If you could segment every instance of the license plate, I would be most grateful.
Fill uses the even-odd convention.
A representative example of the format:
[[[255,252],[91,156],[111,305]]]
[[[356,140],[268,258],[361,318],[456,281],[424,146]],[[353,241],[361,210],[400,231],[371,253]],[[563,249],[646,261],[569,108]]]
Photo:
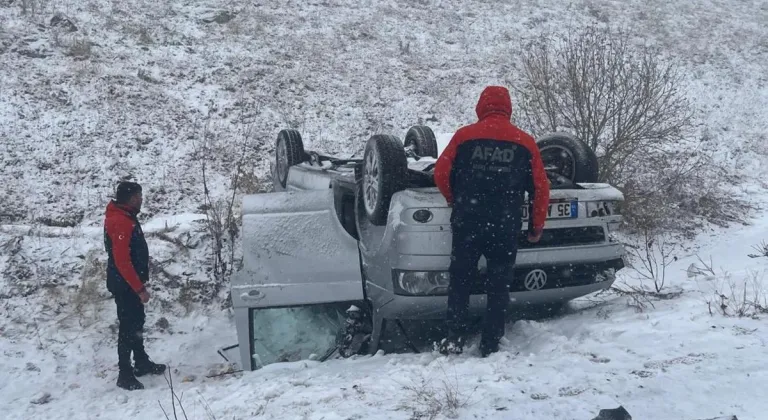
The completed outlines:
[[[566,202],[553,202],[549,203],[548,210],[547,219],[557,219],[578,218],[578,201],[568,201]],[[527,203],[522,207],[523,220],[528,220],[529,216],[529,207]]]

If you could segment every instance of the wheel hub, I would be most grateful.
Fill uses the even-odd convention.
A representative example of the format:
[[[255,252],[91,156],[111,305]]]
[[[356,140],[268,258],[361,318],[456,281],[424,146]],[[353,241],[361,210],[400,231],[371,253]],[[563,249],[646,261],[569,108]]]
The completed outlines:
[[[375,210],[379,187],[379,178],[378,157],[375,149],[372,149],[366,157],[363,176],[364,200],[365,207],[368,213],[372,214]]]
[[[558,146],[549,146],[541,149],[540,152],[542,160],[546,162],[546,166],[545,169],[567,178],[572,181],[576,175],[576,165],[574,157],[568,149]]]
[[[282,184],[286,181],[287,176],[288,160],[286,142],[284,141],[279,141],[277,147],[277,172]]]

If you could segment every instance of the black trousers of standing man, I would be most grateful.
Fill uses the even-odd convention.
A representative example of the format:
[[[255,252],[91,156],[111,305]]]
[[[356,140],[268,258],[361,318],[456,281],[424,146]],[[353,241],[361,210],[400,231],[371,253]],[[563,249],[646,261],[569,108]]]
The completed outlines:
[[[121,371],[128,372],[132,371],[131,358],[131,352],[135,362],[142,363],[150,360],[145,350],[143,342],[143,330],[145,322],[145,315],[144,306],[141,301],[139,296],[131,290],[127,289],[114,295],[117,308],[117,313],[119,325],[118,338],[118,364]]]
[[[452,223],[452,251],[450,269],[450,283],[448,293],[448,302],[447,319],[451,337],[460,340],[459,353],[463,344],[463,337],[468,328],[468,308],[472,287],[478,280],[478,262],[481,255],[486,257],[487,265],[487,280],[486,285],[487,303],[480,349],[484,356],[498,350],[498,343],[504,335],[506,315],[509,302],[509,286],[517,254],[517,240],[521,227],[520,218],[511,216],[494,219],[486,218],[457,217]]]

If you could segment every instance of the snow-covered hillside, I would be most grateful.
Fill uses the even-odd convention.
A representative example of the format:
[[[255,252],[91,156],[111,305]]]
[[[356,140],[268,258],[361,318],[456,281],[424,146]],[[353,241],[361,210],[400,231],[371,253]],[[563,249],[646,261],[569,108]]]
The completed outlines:
[[[700,132],[723,142],[734,166],[749,165],[748,150],[766,150],[768,49],[764,24],[768,15],[768,5],[762,1],[647,2],[579,1],[362,1],[174,2],[129,1],[113,2],[18,0],[0,5],[0,157],[0,215],[11,222],[40,219],[56,223],[98,223],[106,196],[119,178],[130,176],[148,186],[147,215],[199,211],[202,189],[197,150],[202,144],[201,127],[208,112],[215,137],[209,140],[218,189],[224,189],[245,130],[249,126],[248,150],[257,178],[266,182],[267,157],[279,129],[295,124],[311,148],[346,155],[361,151],[369,134],[380,131],[403,136],[407,127],[421,121],[444,133],[474,119],[474,105],[481,88],[494,82],[514,86],[520,71],[517,58],[525,40],[594,21],[628,26],[638,39],[656,43],[683,66],[691,83],[689,94],[697,102]],[[66,24],[50,25],[57,11],[71,18],[78,31],[70,32]]]
[[[694,419],[736,413],[740,419],[759,419],[768,409],[761,392],[768,384],[764,362],[766,331],[764,313],[755,318],[723,316],[716,292],[737,300],[745,280],[753,300],[768,290],[768,258],[746,258],[768,234],[768,219],[761,209],[753,226],[709,229],[695,242],[685,244],[669,271],[667,287],[683,289],[682,295],[636,312],[632,299],[610,295],[574,303],[571,315],[543,322],[522,322],[509,326],[505,351],[481,362],[469,355],[450,359],[429,354],[362,357],[352,361],[274,365],[257,372],[206,378],[206,373],[227,370],[215,349],[237,342],[226,305],[226,286],[211,282],[201,166],[206,161],[213,199],[227,199],[236,163],[246,157],[239,194],[270,189],[267,172],[277,131],[290,126],[300,129],[308,148],[346,156],[359,153],[369,135],[380,131],[403,136],[409,126],[422,122],[443,133],[473,120],[476,97],[486,84],[516,85],[521,70],[516,59],[526,39],[593,22],[625,25],[638,40],[656,43],[685,70],[688,94],[696,106],[696,135],[708,138],[724,166],[739,175],[728,188],[765,208],[768,167],[768,3],[758,0],[709,0],[694,2],[579,0],[566,3],[554,0],[469,2],[454,0],[193,2],[0,0],[0,235],[0,377],[0,405],[2,418],[164,418],[157,400],[168,410],[171,403],[163,377],[144,380],[149,390],[129,393],[116,389],[115,309],[103,286],[102,213],[116,180],[131,178],[146,186],[144,219],[153,258],[154,298],[147,311],[148,349],[156,361],[170,363],[189,418],[429,418],[429,414],[485,418],[593,418],[599,409],[623,405],[637,418]],[[685,276],[696,252],[714,260],[715,276]],[[638,283],[628,268],[617,282],[625,287]],[[50,402],[34,404],[40,393],[50,393]],[[431,382],[419,393],[421,378]]]

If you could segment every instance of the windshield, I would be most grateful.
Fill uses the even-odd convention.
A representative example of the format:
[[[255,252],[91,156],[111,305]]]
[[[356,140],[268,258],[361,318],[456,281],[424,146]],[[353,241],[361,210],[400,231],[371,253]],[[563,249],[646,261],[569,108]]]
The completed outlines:
[[[330,303],[296,307],[291,307],[256,309],[251,310],[251,327],[253,340],[252,357],[254,368],[259,368],[272,363],[281,362],[293,362],[301,360],[322,360],[335,350],[336,342],[336,337],[343,324],[345,316],[345,310],[350,305],[341,303]]]

